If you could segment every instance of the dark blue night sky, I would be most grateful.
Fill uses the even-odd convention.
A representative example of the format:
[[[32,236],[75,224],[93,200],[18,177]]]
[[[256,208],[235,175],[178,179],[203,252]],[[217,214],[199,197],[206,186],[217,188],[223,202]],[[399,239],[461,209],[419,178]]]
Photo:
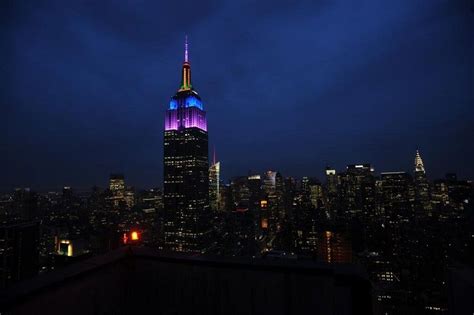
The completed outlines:
[[[140,187],[162,186],[163,118],[168,102],[179,86],[185,33],[189,36],[193,84],[202,97],[208,116],[211,149],[215,145],[225,178],[270,169],[280,170],[284,176],[322,176],[327,163],[342,171],[350,163],[371,162],[377,171],[411,170],[416,148],[421,151],[430,178],[442,177],[445,172],[457,172],[460,178],[473,178],[474,92],[473,74],[474,62],[474,14],[469,0],[325,1],[166,1],[2,1],[0,17],[1,33],[0,123],[1,127],[0,189],[8,190],[19,185],[40,189],[54,189],[66,185],[82,188],[105,184],[111,172],[124,172],[128,184]]]

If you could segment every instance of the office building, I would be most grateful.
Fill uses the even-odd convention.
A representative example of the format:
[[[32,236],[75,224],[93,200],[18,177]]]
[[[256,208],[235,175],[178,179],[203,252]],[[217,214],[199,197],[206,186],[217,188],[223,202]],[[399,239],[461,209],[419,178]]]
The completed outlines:
[[[210,213],[209,204],[209,177],[208,154],[208,139],[206,115],[201,98],[191,84],[191,68],[188,53],[188,44],[186,39],[184,61],[182,67],[182,77],[181,84],[177,92],[171,99],[165,115],[164,146],[164,238],[164,247],[171,250],[178,251],[202,253],[206,251],[210,232],[209,217]]]

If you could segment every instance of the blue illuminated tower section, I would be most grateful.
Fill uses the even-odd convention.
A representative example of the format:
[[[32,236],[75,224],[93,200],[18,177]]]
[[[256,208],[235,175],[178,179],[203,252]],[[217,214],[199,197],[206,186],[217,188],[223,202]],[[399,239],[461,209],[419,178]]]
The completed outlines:
[[[177,92],[171,99],[165,117],[164,146],[164,248],[175,251],[203,253],[208,249],[210,229],[209,187],[208,170],[208,137],[206,116],[200,96],[193,88],[191,82],[191,69],[188,56],[188,44],[186,39],[181,85]]]

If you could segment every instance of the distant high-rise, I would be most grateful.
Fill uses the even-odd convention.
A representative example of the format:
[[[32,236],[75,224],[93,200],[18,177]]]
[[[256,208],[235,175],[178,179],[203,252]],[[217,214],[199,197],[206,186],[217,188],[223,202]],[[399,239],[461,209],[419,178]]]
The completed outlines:
[[[312,180],[309,185],[310,195],[310,199],[311,203],[314,208],[321,208],[323,205],[323,193],[322,186],[320,182],[315,180]]]
[[[135,192],[133,188],[134,187],[127,187],[124,194],[124,201],[128,209],[132,208],[135,204]]]
[[[124,175],[122,174],[111,174],[109,180],[109,189],[114,192],[121,192],[125,190],[125,182]]]
[[[301,190],[305,193],[309,193],[309,183],[310,179],[309,178],[305,176],[306,177],[302,177],[301,184]]]
[[[109,179],[109,183],[110,197],[108,198],[113,206],[113,207],[117,208],[119,205],[124,204],[125,190],[125,179],[123,174],[111,174]]]
[[[34,219],[38,214],[38,195],[34,192],[29,189],[31,188],[16,188],[13,197],[13,207],[15,216],[17,216],[23,219],[28,220]]]
[[[239,209],[248,209],[248,207],[250,196],[250,191],[248,185],[248,180],[247,176],[239,176],[232,178],[231,182],[232,198],[233,204],[232,211]]]
[[[375,205],[375,183],[374,170],[370,164],[354,164],[352,165],[348,165],[345,173],[340,175],[341,196],[342,208],[345,213],[345,217],[356,216],[362,214],[365,216],[370,216],[374,215]]]
[[[337,174],[335,169],[328,167],[327,166],[325,171],[326,175],[326,186],[328,195],[335,196],[337,193],[338,183],[338,179]]]
[[[322,205],[323,194],[322,187],[321,183],[315,178],[303,177],[302,180],[302,192],[306,200],[310,202],[313,208],[320,208]]]
[[[411,217],[412,211],[411,207],[412,203],[412,180],[410,175],[405,172],[382,172],[378,187],[379,199],[378,197],[379,214],[384,215],[387,219],[396,224]]]
[[[268,201],[268,225],[270,234],[273,236],[282,228],[283,222],[285,218],[284,199],[284,183],[282,175],[278,172],[272,171],[268,171],[264,174],[263,185],[263,190]]]
[[[254,211],[254,212],[259,210],[260,208],[260,202],[262,198],[261,183],[261,176],[259,175],[249,175],[248,177],[249,199],[249,210]]]
[[[213,162],[209,169],[209,200],[210,206],[213,211],[217,211],[222,210],[220,206],[220,162],[216,162],[215,151],[214,153]]]
[[[209,184],[208,139],[206,113],[203,109],[201,98],[191,84],[191,69],[188,54],[188,44],[186,39],[181,85],[177,92],[171,99],[165,115],[164,148],[164,247],[175,251],[196,252],[206,252],[210,230],[209,219]]]
[[[414,162],[414,172],[415,194],[415,200],[417,204],[419,210],[423,210],[424,214],[430,215],[431,209],[430,187],[426,175],[424,164],[420,154],[417,149]]]
[[[414,163],[415,167],[415,172],[419,172],[424,174],[425,172],[424,164],[420,154],[418,150],[416,150],[415,161]]]
[[[326,201],[327,203],[326,208],[331,218],[335,217],[337,211],[338,201],[338,190],[339,186],[338,177],[336,170],[330,167],[326,167],[325,173],[326,175],[326,184],[325,188],[326,190]]]
[[[352,262],[352,251],[350,239],[345,235],[341,233],[336,233],[329,231],[324,231],[318,238],[318,247],[317,245],[318,257],[319,259],[328,263],[348,263]]]

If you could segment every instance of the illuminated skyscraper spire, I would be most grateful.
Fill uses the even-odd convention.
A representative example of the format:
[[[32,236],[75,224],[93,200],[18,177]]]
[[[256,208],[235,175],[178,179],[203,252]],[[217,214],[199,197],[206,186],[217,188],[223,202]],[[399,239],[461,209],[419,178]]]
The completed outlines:
[[[215,164],[216,162],[216,154],[215,145],[213,148],[213,163],[211,164]]]
[[[188,43],[187,34],[185,37],[185,51],[184,62],[189,63],[188,56]]]
[[[184,60],[182,66],[182,78],[180,86],[177,93],[171,98],[165,120],[165,130],[176,130],[182,128],[187,128],[196,127],[202,130],[207,131],[206,111],[205,113],[201,99],[197,92],[191,84],[191,67],[189,61],[189,44],[186,36],[184,44]]]
[[[188,40],[186,35],[185,40],[185,45],[184,60],[182,68],[182,83],[180,88],[179,91],[184,91],[192,89],[191,80],[191,72],[189,60]]]
[[[424,164],[420,154],[418,150],[416,152],[414,164],[415,168],[414,176],[415,190],[415,200],[417,205],[416,209],[422,210],[422,215],[426,215],[431,216],[431,209],[432,211],[431,200],[430,185],[427,179]]]
[[[420,172],[425,173],[425,170],[423,162],[420,154],[418,150],[416,150],[415,163],[414,161],[415,167],[415,172]]]

